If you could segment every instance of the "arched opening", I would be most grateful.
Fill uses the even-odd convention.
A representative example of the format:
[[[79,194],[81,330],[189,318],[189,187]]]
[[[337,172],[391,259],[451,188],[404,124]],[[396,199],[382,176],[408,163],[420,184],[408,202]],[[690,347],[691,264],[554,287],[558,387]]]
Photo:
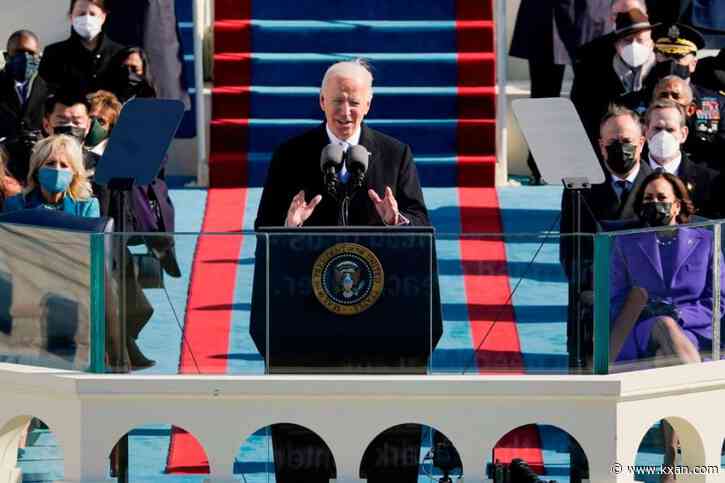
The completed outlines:
[[[42,420],[31,416],[19,416],[12,419],[0,428],[0,480],[16,481],[62,481],[64,477],[64,469],[63,452],[54,433]]]
[[[530,424],[515,428],[499,439],[492,454],[487,461],[486,470],[488,477],[497,481],[537,481],[536,476],[546,481],[569,482],[578,482],[589,477],[589,465],[587,457],[578,441],[566,431],[558,427],[544,424]]]
[[[328,483],[330,479],[335,479],[337,474],[334,458],[331,450],[321,437],[311,430],[299,425],[288,423],[278,423],[260,429],[247,438],[240,447],[234,463],[234,477],[245,482],[260,481],[303,481],[307,483]]]
[[[192,434],[179,427],[166,424],[146,425],[135,428],[124,435],[115,445],[109,456],[109,476],[123,482],[124,479],[154,481],[167,479],[171,480],[184,474],[184,481],[190,483],[196,482],[202,483],[210,473],[209,460],[203,447]]]
[[[449,481],[445,478],[456,479],[463,475],[462,463],[458,452],[449,439],[441,432],[428,426],[414,423],[408,423],[392,427],[379,434],[370,442],[363,455],[359,471],[359,475],[370,483],[376,483],[418,481],[421,477],[431,481]]]
[[[635,460],[636,471],[634,477],[638,481],[657,483],[670,474],[677,477],[677,467],[692,466],[704,463],[704,448],[701,438],[693,426],[684,419],[673,417],[668,417],[655,422],[647,431],[640,442]]]

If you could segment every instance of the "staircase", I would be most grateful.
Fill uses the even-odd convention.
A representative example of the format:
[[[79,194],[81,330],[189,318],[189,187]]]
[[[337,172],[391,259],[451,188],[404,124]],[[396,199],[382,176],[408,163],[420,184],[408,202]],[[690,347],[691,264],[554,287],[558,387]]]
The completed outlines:
[[[495,161],[495,57],[491,1],[449,0],[388,1],[382,0],[350,1],[318,0],[314,2],[287,0],[260,1],[216,0],[216,9],[210,169],[211,187],[238,186],[260,186],[264,182],[267,164],[275,147],[290,137],[318,125],[323,118],[318,101],[320,80],[328,66],[337,61],[362,56],[372,63],[375,80],[375,95],[367,124],[412,145],[423,186],[493,186]]]

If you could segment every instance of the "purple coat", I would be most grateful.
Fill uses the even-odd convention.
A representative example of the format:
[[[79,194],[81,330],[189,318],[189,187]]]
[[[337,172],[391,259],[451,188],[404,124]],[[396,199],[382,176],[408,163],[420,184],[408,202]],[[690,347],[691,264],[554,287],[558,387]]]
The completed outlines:
[[[672,265],[672,279],[669,285],[665,283],[659,245],[654,232],[623,235],[616,238],[613,244],[610,277],[611,303],[610,312],[612,322],[616,318],[631,288],[640,287],[647,289],[650,300],[658,298],[673,304],[679,311],[679,322],[685,333],[698,347],[701,339],[712,340],[712,319],[713,297],[712,275],[713,233],[706,228],[685,228],[678,229],[676,257]],[[647,355],[649,342],[649,335],[655,318],[642,317],[629,335],[617,360],[635,359]],[[721,292],[725,285],[721,260]]]

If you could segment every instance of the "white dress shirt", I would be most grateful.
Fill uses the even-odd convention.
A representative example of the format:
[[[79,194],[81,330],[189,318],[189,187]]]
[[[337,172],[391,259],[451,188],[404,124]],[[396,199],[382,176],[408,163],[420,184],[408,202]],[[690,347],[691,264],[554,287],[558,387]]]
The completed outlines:
[[[331,144],[339,144],[345,153],[351,146],[358,145],[361,137],[361,128],[358,128],[348,140],[341,140],[334,135],[326,123],[326,131]],[[345,164],[343,162],[342,168],[338,176],[340,180],[343,184],[347,182],[349,178],[349,173]]]
[[[678,172],[682,161],[682,157],[680,153],[676,158],[667,163],[663,165],[660,164],[656,161],[649,154],[649,163],[651,168],[656,171],[660,168],[664,169],[664,171],[673,175],[678,176]]]

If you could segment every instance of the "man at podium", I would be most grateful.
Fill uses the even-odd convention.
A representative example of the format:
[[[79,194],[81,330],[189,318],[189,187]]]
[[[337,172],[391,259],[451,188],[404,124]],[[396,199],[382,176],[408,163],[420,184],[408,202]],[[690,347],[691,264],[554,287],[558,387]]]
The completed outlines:
[[[281,226],[293,227],[306,226],[339,226],[339,204],[328,191],[320,161],[322,150],[329,144],[339,146],[346,155],[353,146],[362,145],[369,153],[369,164],[363,178],[368,193],[361,192],[351,198],[349,205],[349,220],[345,224],[350,226],[409,225],[426,226],[430,224],[410,147],[393,138],[364,125],[363,120],[369,111],[373,95],[373,77],[363,60],[337,62],[327,70],[322,82],[320,105],[325,115],[325,122],[318,127],[286,142],[277,149],[271,161],[254,228]],[[337,180],[344,190],[353,179],[349,160],[345,159],[335,166]]]
[[[258,240],[252,315],[250,332],[271,373],[341,371],[386,373],[392,360],[417,359],[414,365],[401,364],[402,370],[425,371],[427,358],[442,334],[441,316],[429,316],[441,310],[436,276],[427,271],[427,296],[405,299],[378,285],[380,300],[370,302],[371,308],[355,309],[353,305],[344,308],[366,312],[352,316],[333,313],[307,293],[316,285],[312,265],[319,266],[322,256],[313,249],[295,254],[288,240],[295,238],[302,245],[309,241],[334,242],[296,228],[325,227],[344,238],[346,231],[331,227],[352,226],[358,231],[367,229],[369,234],[358,239],[360,244],[339,243],[331,248],[354,245],[351,262],[329,260],[325,266],[334,266],[329,283],[340,271],[341,299],[356,285],[370,261],[371,293],[376,291],[376,273],[385,271],[385,278],[404,272],[419,277],[421,261],[414,249],[434,258],[432,229],[422,236],[424,248],[410,247],[407,258],[378,244],[374,249],[361,246],[395,238],[385,228],[410,231],[430,224],[410,146],[362,124],[373,100],[373,76],[363,60],[339,62],[328,68],[321,85],[320,104],[326,120],[320,126],[282,144],[273,155],[255,223],[256,230],[288,229],[295,234]],[[333,458],[323,441],[312,432],[291,424],[272,425],[276,482],[326,483],[336,477]],[[380,434],[361,457],[361,477],[372,483],[417,482],[421,432],[418,425],[404,425]],[[305,289],[282,298],[273,295],[283,277],[305,283]],[[428,302],[428,310],[407,309],[407,321],[399,321],[402,304],[422,306],[420,298]],[[409,458],[379,458],[380,453],[390,452],[417,457]],[[275,304],[265,304],[263,293],[269,293]],[[309,461],[298,461],[301,455],[310,455]],[[337,340],[336,348],[329,345],[329,339]],[[346,263],[356,266],[345,272]],[[340,331],[342,337],[335,339],[335,331]],[[410,346],[420,349],[415,355]]]

